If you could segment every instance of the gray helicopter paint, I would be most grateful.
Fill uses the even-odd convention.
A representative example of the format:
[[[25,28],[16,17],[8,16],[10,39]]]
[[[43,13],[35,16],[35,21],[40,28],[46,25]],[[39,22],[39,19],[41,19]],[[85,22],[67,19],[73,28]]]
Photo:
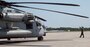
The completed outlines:
[[[33,28],[32,29],[26,29],[26,24],[20,20],[28,18],[25,16],[26,14],[24,14],[24,13],[22,14],[22,13],[12,13],[10,12],[10,13],[8,12],[7,14],[5,11],[3,11],[3,15],[4,15],[4,20],[0,20],[0,38],[24,38],[24,37],[39,37],[39,36],[43,36],[44,33],[44,30],[43,29],[42,26],[37,26],[35,20],[33,21]],[[5,28],[8,26],[8,29]],[[12,11],[13,12],[13,11]],[[13,16],[14,15],[14,16]]]
[[[44,32],[43,28],[41,27],[43,26],[37,26],[35,21],[34,23],[33,21],[33,29],[28,29],[27,31],[26,26],[27,25],[23,22],[13,22],[13,27],[11,28],[15,27],[19,27],[17,29],[11,30],[13,29],[5,30],[1,29],[0,32],[1,35],[0,38],[8,38],[6,37],[15,38],[19,38],[30,37],[34,37],[43,36]],[[3,21],[3,23],[0,23],[0,27],[2,28],[6,28],[6,22]],[[11,27],[12,22],[7,22],[9,27],[10,29]],[[28,32],[30,34],[25,34]],[[25,31],[27,32],[22,32]],[[1,22],[2,22],[2,21],[1,20]],[[40,30],[40,28],[41,28],[41,29]],[[19,29],[19,30],[18,31],[18,29]],[[10,30],[10,31],[9,32],[9,30]]]
[[[13,22],[13,27],[19,27],[19,29],[27,30],[26,29],[26,24],[23,22]],[[23,25],[23,26],[22,27],[22,25]]]
[[[1,30],[0,33],[0,38],[5,38],[6,36],[6,38],[10,37],[11,39],[11,37],[15,38],[22,37],[29,37],[32,32],[28,30],[22,30],[19,29],[15,30]]]
[[[27,16],[25,14],[19,13],[3,13],[3,19],[2,20],[14,22],[20,22],[27,19]]]
[[[27,31],[26,28],[24,27],[25,25],[24,23],[21,23],[19,24],[18,23],[15,25],[15,22],[13,27],[15,26],[20,28],[14,29],[14,30],[3,30],[4,29],[0,30],[0,38],[7,38],[10,37],[10,38],[38,37],[38,36],[43,36],[44,33],[44,31],[42,31],[42,28],[40,29],[40,28],[38,29],[37,27],[35,27],[34,23],[33,26],[34,28],[33,29],[28,29]],[[24,26],[21,26],[21,25],[24,25]],[[17,24],[18,24],[18,25]],[[23,30],[22,30],[23,29]],[[39,30],[40,29],[40,30]]]

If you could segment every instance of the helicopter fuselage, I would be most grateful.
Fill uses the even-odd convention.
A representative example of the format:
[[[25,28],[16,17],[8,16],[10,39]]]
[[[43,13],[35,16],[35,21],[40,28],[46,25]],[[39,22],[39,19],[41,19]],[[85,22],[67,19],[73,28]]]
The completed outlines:
[[[0,15],[0,39],[7,38],[8,39],[8,38],[10,39],[10,38],[27,38],[27,37],[38,37],[38,39],[40,39],[40,36],[42,38],[42,36],[44,36],[45,33],[45,28],[41,25],[42,24],[34,19],[31,20],[30,19],[28,20],[28,15],[24,13],[19,13],[20,12],[16,13],[15,11],[7,9],[7,10],[3,10],[3,13],[1,13],[1,15]],[[27,22],[28,21],[28,22]]]

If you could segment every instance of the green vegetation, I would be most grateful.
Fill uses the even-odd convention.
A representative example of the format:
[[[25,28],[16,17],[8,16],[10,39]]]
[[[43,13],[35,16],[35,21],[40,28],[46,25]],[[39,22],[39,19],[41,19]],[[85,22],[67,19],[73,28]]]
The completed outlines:
[[[48,31],[53,30],[59,30],[70,31],[80,31],[80,28],[78,28],[66,27],[54,28],[51,27],[47,28]],[[84,28],[84,31],[90,31],[90,28]]]

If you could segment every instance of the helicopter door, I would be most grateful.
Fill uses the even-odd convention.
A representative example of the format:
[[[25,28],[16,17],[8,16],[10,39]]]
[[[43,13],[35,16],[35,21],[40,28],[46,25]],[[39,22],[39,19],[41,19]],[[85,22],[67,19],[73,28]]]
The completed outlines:
[[[26,29],[33,29],[33,22],[27,22],[26,25]]]

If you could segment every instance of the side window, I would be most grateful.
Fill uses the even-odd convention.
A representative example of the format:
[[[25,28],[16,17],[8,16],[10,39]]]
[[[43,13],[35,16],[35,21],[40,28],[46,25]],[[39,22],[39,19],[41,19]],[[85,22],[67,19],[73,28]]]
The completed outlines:
[[[37,22],[36,23],[37,26],[41,26],[41,23]]]
[[[7,12],[12,12],[12,10],[7,10]]]
[[[16,10],[15,13],[21,13],[21,12]]]
[[[26,29],[32,29],[33,27],[33,23],[31,22],[27,22],[26,25]]]

